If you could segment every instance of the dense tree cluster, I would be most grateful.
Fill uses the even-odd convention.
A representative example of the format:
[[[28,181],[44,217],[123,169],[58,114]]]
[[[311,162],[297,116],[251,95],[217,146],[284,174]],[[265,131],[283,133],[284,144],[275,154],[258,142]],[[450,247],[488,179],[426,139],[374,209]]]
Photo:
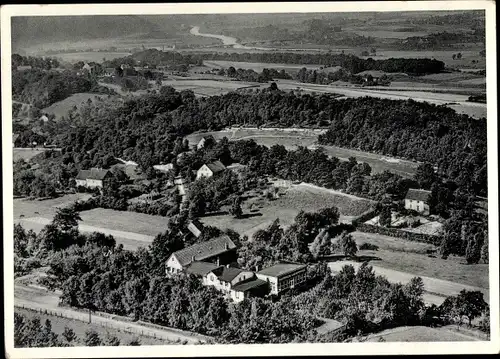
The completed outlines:
[[[18,66],[30,66],[34,68],[45,70],[50,70],[50,69],[59,67],[59,62],[57,59],[48,57],[43,58],[39,57],[26,56],[22,56],[18,54],[12,54],[11,58],[12,62],[12,66],[15,71]]]
[[[202,64],[204,60],[210,61],[219,60],[238,62],[255,62],[274,63],[297,64],[315,64],[331,66],[340,66],[349,72],[354,74],[368,70],[379,70],[387,72],[404,72],[404,73],[421,75],[429,73],[438,73],[444,70],[444,62],[433,59],[420,58],[416,59],[398,58],[393,58],[381,60],[375,60],[371,58],[366,59],[362,59],[353,55],[325,53],[307,53],[297,52],[293,53],[279,52],[247,53],[215,53],[185,54],[174,52],[164,52],[154,49],[149,49],[145,51],[131,55],[125,58],[115,59],[105,65],[119,65],[122,63],[126,63],[132,66],[136,66],[139,60],[141,64],[146,64],[155,66],[167,64],[178,64],[180,63],[198,65]]]
[[[22,102],[28,103],[37,108],[41,109],[66,98],[76,93],[87,92],[91,92],[105,94],[111,94],[113,91],[105,87],[100,86],[90,78],[86,76],[80,76],[72,71],[66,71],[62,72],[54,71],[45,71],[37,69],[33,69],[28,71],[16,71],[12,73],[12,93],[13,99]]]
[[[71,328],[65,326],[63,332],[59,335],[52,330],[52,322],[48,319],[42,324],[39,316],[35,316],[30,319],[27,316],[14,312],[14,343],[15,347],[27,348],[30,347],[64,347],[85,345],[86,346],[120,346],[120,340],[115,336],[107,332],[103,339],[95,330],[91,329],[87,330],[83,338],[79,338]],[[139,339],[135,338],[124,345],[140,345]]]
[[[338,274],[332,275],[327,271],[323,279],[318,285],[307,291],[291,297],[289,303],[295,308],[305,310],[313,315],[337,320],[347,323],[346,333],[352,336],[394,326],[418,324],[425,313],[425,306],[422,298],[424,287],[421,278],[414,278],[406,285],[389,283],[385,277],[376,275],[371,267],[365,262],[357,271],[350,265],[345,265]]]
[[[240,81],[255,82],[260,82],[262,83],[270,81],[274,79],[291,79],[292,77],[288,74],[283,69],[279,71],[275,69],[270,69],[264,68],[260,74],[255,71],[251,69],[242,69],[240,68],[236,69],[231,66],[227,69],[222,68],[216,73],[219,75],[225,76],[236,79]]]

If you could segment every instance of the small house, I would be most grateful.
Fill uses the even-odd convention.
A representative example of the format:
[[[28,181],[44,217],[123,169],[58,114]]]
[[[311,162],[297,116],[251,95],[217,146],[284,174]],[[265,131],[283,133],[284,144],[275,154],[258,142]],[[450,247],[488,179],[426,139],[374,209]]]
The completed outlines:
[[[153,168],[161,172],[165,172],[166,173],[172,170],[173,168],[173,164],[171,163],[166,164],[154,165]]]
[[[430,215],[429,198],[431,192],[426,190],[418,189],[409,189],[405,197],[405,209],[412,210],[416,211],[424,215]]]
[[[217,266],[231,263],[235,261],[237,256],[236,251],[236,246],[232,240],[226,235],[220,236],[205,242],[197,243],[191,246],[175,252],[171,254],[166,263],[166,274],[174,274],[184,272],[190,264],[196,261],[203,261],[217,264]]]
[[[102,188],[104,184],[112,175],[110,171],[105,169],[97,168],[92,168],[89,170],[80,170],[80,171],[75,179],[77,186],[81,186],[89,188]]]
[[[213,161],[215,162],[208,163],[203,165],[197,172],[197,174],[196,179],[207,178],[211,177],[219,173],[223,172],[226,168],[220,161]]]
[[[212,143],[212,144],[215,143],[215,140],[213,136],[212,135],[208,135],[202,137],[196,146],[197,149],[199,150],[205,147],[207,144]]]
[[[270,289],[270,294],[279,294],[284,291],[294,287],[306,281],[306,277],[307,265],[289,262],[282,262],[264,269],[256,273],[257,278],[269,283]]]

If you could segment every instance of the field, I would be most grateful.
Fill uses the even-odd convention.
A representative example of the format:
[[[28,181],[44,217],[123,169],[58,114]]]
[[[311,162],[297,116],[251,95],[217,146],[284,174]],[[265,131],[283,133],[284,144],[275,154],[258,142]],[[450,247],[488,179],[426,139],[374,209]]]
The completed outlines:
[[[58,120],[67,115],[71,109],[75,106],[77,107],[83,103],[89,100],[93,100],[97,98],[103,98],[107,95],[101,95],[89,93],[77,93],[65,99],[55,103],[50,106],[45,108],[40,111],[43,113],[50,114],[54,114],[56,118],[54,119]]]
[[[90,198],[91,194],[68,194],[57,198],[44,200],[30,200],[23,198],[13,199],[13,207],[14,219],[18,219],[22,215],[27,218],[32,217],[40,216],[51,220],[56,212],[56,208],[66,206],[78,200],[84,200]]]
[[[74,63],[79,61],[90,62],[95,62],[99,63],[103,62],[103,59],[110,60],[117,58],[125,57],[131,54],[128,52],[106,52],[85,52],[59,53],[51,54],[50,57],[61,59],[63,61]]]
[[[141,345],[160,345],[171,344],[164,340],[152,338],[154,337],[136,335],[109,327],[104,327],[97,324],[80,321],[79,320],[60,317],[48,314],[43,314],[33,310],[15,307],[14,313],[15,312],[23,315],[30,319],[34,317],[40,317],[42,325],[48,318],[51,322],[53,332],[59,335],[59,340],[63,339],[62,334],[65,327],[71,328],[80,340],[84,340],[86,331],[92,329],[98,333],[101,339],[105,339],[107,333],[115,336],[120,340],[121,344],[125,344],[134,339],[139,337]],[[78,345],[85,345],[81,342],[78,342]]]
[[[204,65],[208,67],[215,68],[228,68],[232,66],[236,69],[242,68],[243,69],[250,69],[255,71],[259,73],[263,71],[264,68],[271,69],[281,70],[282,69],[289,73],[293,73],[297,72],[304,67],[308,69],[314,70],[318,70],[322,65],[313,65],[309,64],[305,65],[301,64],[289,64],[267,63],[242,62],[215,60],[211,61],[204,61]]]
[[[205,135],[213,135],[216,140],[226,137],[230,140],[252,139],[257,143],[269,147],[275,144],[279,144],[284,146],[289,150],[295,150],[299,146],[305,146],[313,149],[317,147],[317,137],[321,130],[309,131],[305,130],[295,131],[285,131],[277,129],[247,129],[243,128],[229,130],[201,133],[196,133],[186,136],[191,145],[195,145]],[[372,173],[380,173],[386,170],[399,174],[405,177],[412,177],[415,173],[419,163],[356,150],[348,149],[332,146],[321,146],[328,155],[336,157],[342,160],[346,160],[350,157],[355,157],[360,162],[367,162],[372,168]]]
[[[212,96],[224,94],[236,90],[244,88],[257,87],[260,85],[256,83],[237,81],[218,81],[211,78],[204,79],[197,75],[196,74],[197,79],[184,78],[180,79],[170,79],[162,81],[162,86],[171,86],[179,91],[186,90],[191,90],[196,94],[204,96]]]
[[[22,159],[26,161],[27,162],[31,159],[37,155],[49,150],[50,149],[42,148],[14,148],[13,151],[13,161],[18,161],[16,160]]]
[[[251,198],[245,201],[242,206],[243,212],[247,217],[240,219],[236,219],[227,213],[207,216],[199,219],[206,225],[215,226],[222,229],[230,228],[236,231],[242,235],[246,235],[250,238],[257,230],[267,228],[277,217],[283,227],[287,227],[292,224],[299,211],[314,212],[326,207],[337,206],[341,214],[340,221],[350,221],[354,217],[364,212],[371,207],[371,202],[365,199],[359,198],[328,190],[320,189],[304,184],[294,185],[277,199],[271,201],[258,197]],[[252,205],[253,211],[249,210]]]
[[[401,327],[385,330],[379,333],[370,335],[366,339],[367,342],[378,342],[382,337],[385,342],[447,342],[470,341],[479,341],[480,339],[473,336],[449,330],[444,327],[440,328],[435,328],[420,326],[414,326],[410,327]]]
[[[435,250],[436,248],[434,245],[420,242],[404,240],[404,239],[372,233],[358,232],[353,232],[352,235],[356,242],[358,247],[364,243],[369,243],[377,246],[382,249],[390,251],[410,252],[420,254],[425,254],[429,250]]]

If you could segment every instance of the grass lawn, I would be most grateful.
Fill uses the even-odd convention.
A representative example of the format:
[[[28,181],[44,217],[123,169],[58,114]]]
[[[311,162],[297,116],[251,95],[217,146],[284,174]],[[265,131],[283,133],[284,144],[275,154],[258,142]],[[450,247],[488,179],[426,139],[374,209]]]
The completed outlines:
[[[13,151],[13,161],[18,161],[16,160],[22,159],[26,161],[27,162],[37,155],[38,155],[50,149],[42,148],[14,148]]]
[[[299,211],[314,212],[326,207],[337,206],[341,214],[341,220],[350,220],[354,216],[361,214],[370,208],[371,201],[333,191],[308,186],[304,184],[292,186],[287,192],[278,199],[274,200],[270,200],[259,197],[250,198],[242,204],[243,213],[250,215],[247,218],[237,219],[227,213],[199,218],[206,225],[218,227],[222,229],[229,228],[234,230],[242,235],[252,236],[257,230],[266,228],[277,218],[279,218],[281,225],[286,227],[292,224]],[[249,210],[250,205],[253,205],[254,213]]]
[[[358,256],[370,256],[378,259],[371,261],[373,265],[384,268],[411,273],[415,275],[430,277],[487,289],[489,288],[489,277],[488,264],[483,264],[467,265],[464,258],[456,257],[450,257],[446,260],[442,259],[438,256],[432,257],[422,254],[389,250],[381,248],[377,251],[362,250],[358,252]]]
[[[466,341],[478,341],[479,339],[472,336],[451,331],[445,328],[435,328],[420,326],[416,326],[412,327],[401,327],[385,330],[379,333],[368,336],[366,342],[378,342],[382,338],[387,342],[437,342]]]
[[[362,243],[367,243],[375,245],[382,249],[390,251],[409,252],[420,254],[426,254],[426,250],[433,250],[437,248],[434,245],[425,243],[405,240],[401,238],[393,237],[374,233],[354,232],[351,234],[356,241],[358,248]]]
[[[141,345],[160,345],[171,344],[164,340],[157,338],[132,334],[109,327],[104,327],[100,325],[67,318],[59,317],[47,314],[43,314],[33,310],[16,307],[14,311],[25,316],[30,319],[34,317],[39,317],[43,326],[46,319],[50,319],[52,326],[52,331],[59,335],[59,340],[63,339],[62,334],[65,327],[71,328],[75,333],[79,339],[75,346],[83,346],[85,345],[83,341],[86,331],[92,329],[98,332],[100,339],[105,340],[107,332],[108,334],[116,336],[120,341],[121,345],[125,345],[130,341],[136,338],[139,338]]]
[[[61,119],[62,116],[66,116],[69,112],[74,106],[79,106],[83,103],[86,103],[89,99],[93,100],[97,98],[106,98],[107,95],[88,93],[77,93],[63,100],[57,102],[41,110],[43,114],[44,113],[50,114],[54,114],[57,120]]]
[[[167,218],[165,217],[125,211],[118,211],[109,209],[97,208],[88,211],[84,211],[80,213],[82,220],[81,224],[98,227],[108,228],[108,229],[154,236],[161,232],[164,232],[167,228]]]
[[[56,212],[56,208],[66,206],[77,200],[84,200],[90,198],[91,194],[80,193],[76,194],[67,194],[63,196],[52,199],[42,200],[30,200],[23,198],[18,198],[13,200],[14,206],[14,218],[17,219],[21,215],[27,218],[32,217],[40,217],[52,219]]]

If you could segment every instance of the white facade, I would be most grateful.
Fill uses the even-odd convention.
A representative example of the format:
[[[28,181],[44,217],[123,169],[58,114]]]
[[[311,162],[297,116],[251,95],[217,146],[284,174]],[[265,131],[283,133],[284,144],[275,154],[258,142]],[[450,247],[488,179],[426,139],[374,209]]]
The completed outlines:
[[[196,178],[197,180],[201,178],[208,178],[213,176],[213,173],[208,166],[204,164],[197,172],[197,176]]]
[[[172,274],[176,274],[182,272],[183,268],[179,261],[178,260],[175,255],[171,255],[166,264],[166,273],[167,275]]]
[[[429,215],[430,213],[430,209],[428,204],[423,201],[416,200],[410,199],[405,199],[405,209],[412,210],[416,211],[425,215]]]
[[[268,282],[270,286],[270,294],[278,294],[285,290],[292,288],[297,285],[303,283],[306,279],[306,272],[305,267],[304,269],[284,276],[278,277],[270,275],[261,274],[256,272],[257,278]]]

